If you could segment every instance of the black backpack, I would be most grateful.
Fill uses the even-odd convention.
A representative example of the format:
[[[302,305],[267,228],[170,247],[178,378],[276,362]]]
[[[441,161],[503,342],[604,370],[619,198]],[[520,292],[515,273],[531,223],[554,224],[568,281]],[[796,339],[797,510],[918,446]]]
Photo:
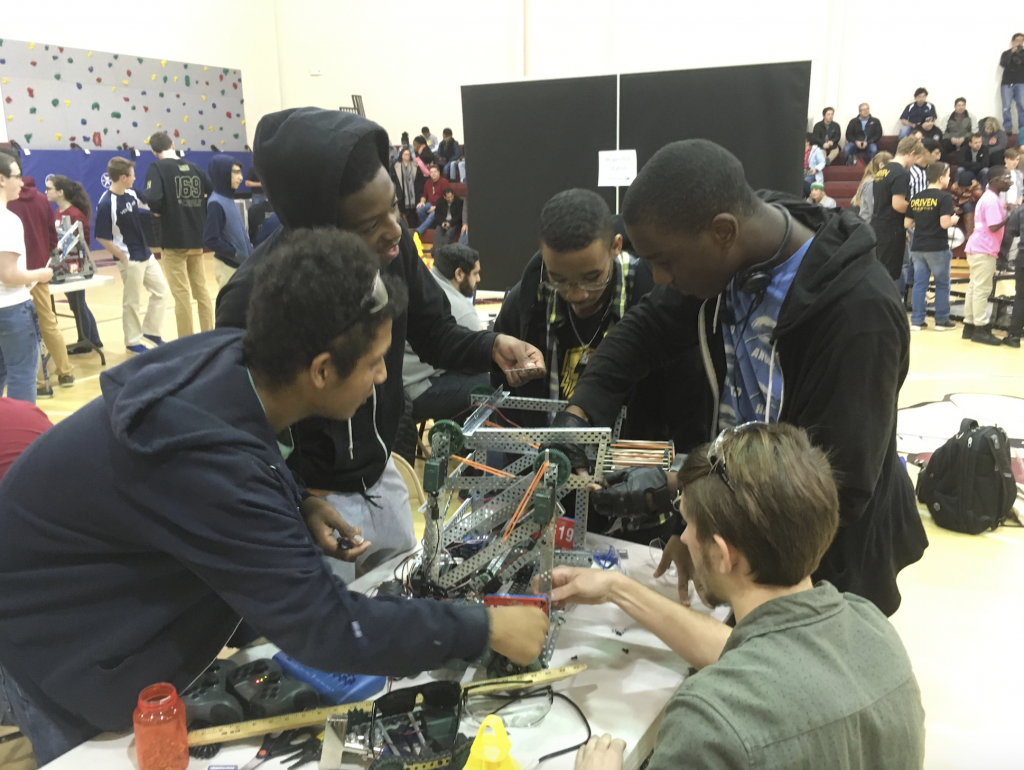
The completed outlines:
[[[1001,526],[1011,514],[1017,494],[1017,487],[1012,473],[1010,449],[1005,431],[998,427],[980,427],[974,419],[964,419],[957,434],[936,450],[917,479],[917,499],[927,507],[937,525],[961,533],[978,534]]]

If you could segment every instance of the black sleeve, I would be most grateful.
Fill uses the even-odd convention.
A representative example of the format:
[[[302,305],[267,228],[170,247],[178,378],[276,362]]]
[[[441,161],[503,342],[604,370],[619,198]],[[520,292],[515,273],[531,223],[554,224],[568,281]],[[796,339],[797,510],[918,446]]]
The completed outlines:
[[[280,227],[258,247],[254,251],[249,257],[243,260],[241,265],[219,292],[216,301],[216,328],[230,327],[243,329],[247,327],[247,312],[249,301],[253,288],[256,267],[275,246],[283,231]]]
[[[860,125],[858,119],[856,117],[848,123],[846,134],[847,142],[854,142],[859,140],[860,133]]]
[[[613,423],[633,386],[653,369],[679,357],[688,350],[699,345],[698,318],[701,301],[678,293],[665,286],[658,286],[627,312],[603,340],[580,378],[570,402],[583,410],[595,425],[607,426]]]
[[[505,334],[519,338],[521,332],[520,305],[519,301],[521,282],[515,285],[505,296],[500,310],[494,322],[493,331],[497,334]],[[509,387],[504,373],[497,365],[492,362],[491,369],[491,383],[493,387],[503,386]]]
[[[951,195],[947,193],[947,194],[941,196],[940,209],[940,216],[952,216],[954,213],[954,203]]]
[[[812,143],[820,147],[827,140],[826,129],[823,121],[822,121],[815,124],[812,131]]]
[[[147,170],[145,185],[145,200],[151,211],[158,214],[163,212],[165,197],[163,187],[163,181],[156,163],[152,163]]]
[[[866,128],[866,140],[869,144],[878,142],[882,136],[882,130],[880,122],[876,119],[869,121]]]
[[[999,65],[1005,69],[1009,63],[1009,59],[1011,52],[1009,49],[1001,54]]]
[[[909,201],[910,177],[909,171],[905,171],[905,173],[900,173],[896,175],[892,182],[891,193],[893,196],[900,195],[904,195]]]
[[[410,233],[404,227],[399,259],[405,260],[405,273],[409,296],[407,338],[414,351],[424,362],[441,369],[474,373],[489,372],[495,334],[490,332],[473,332],[459,325],[451,313],[450,305],[442,289],[432,277],[417,253]]]

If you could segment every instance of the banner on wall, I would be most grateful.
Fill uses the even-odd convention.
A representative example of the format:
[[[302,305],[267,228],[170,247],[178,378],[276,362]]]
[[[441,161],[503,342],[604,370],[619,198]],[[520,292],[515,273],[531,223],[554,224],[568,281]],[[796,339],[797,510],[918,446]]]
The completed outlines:
[[[109,178],[106,173],[107,164],[112,157],[124,157],[135,161],[136,182],[134,188],[140,192],[144,190],[147,169],[156,159],[152,152],[145,151],[133,159],[130,151],[92,151],[88,153],[76,150],[37,150],[22,154],[22,176],[32,177],[40,193],[45,193],[45,179],[52,174],[61,174],[84,185],[92,204],[91,229],[95,233],[95,209],[102,195],[109,186]],[[221,153],[209,152],[187,152],[185,159],[206,170],[211,159]],[[252,162],[252,154],[244,151],[230,153],[242,166],[243,174],[248,172]],[[89,248],[103,249],[94,239]]]
[[[241,70],[0,38],[0,93],[8,138],[33,149],[69,149],[72,142],[87,148],[117,149],[125,145],[142,150],[150,134],[163,129],[174,138],[176,149],[198,151],[215,146],[226,151],[243,151],[246,145],[244,103]]]

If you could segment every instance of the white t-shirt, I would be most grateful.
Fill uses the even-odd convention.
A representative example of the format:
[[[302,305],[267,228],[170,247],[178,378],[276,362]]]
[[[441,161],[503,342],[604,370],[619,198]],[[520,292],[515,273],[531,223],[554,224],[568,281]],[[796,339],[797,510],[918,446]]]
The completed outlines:
[[[18,254],[17,265],[21,270],[26,270],[26,251],[23,225],[20,219],[3,205],[0,209],[0,252],[12,252]],[[18,305],[31,300],[31,296],[28,285],[12,286],[0,282],[0,308]]]

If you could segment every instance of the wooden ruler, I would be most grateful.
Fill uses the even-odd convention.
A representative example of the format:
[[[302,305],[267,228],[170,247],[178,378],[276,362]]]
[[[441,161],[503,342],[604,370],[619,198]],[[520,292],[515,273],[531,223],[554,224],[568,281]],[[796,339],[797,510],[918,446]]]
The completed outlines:
[[[354,710],[371,711],[373,700],[359,702],[333,706],[307,711],[195,730],[188,732],[188,742],[190,746],[199,746],[260,736],[271,733],[324,724],[328,716],[347,713]],[[587,664],[576,663],[566,666],[500,678],[467,683],[462,689],[471,686],[474,694],[480,694],[526,688],[560,681],[586,670]]]

